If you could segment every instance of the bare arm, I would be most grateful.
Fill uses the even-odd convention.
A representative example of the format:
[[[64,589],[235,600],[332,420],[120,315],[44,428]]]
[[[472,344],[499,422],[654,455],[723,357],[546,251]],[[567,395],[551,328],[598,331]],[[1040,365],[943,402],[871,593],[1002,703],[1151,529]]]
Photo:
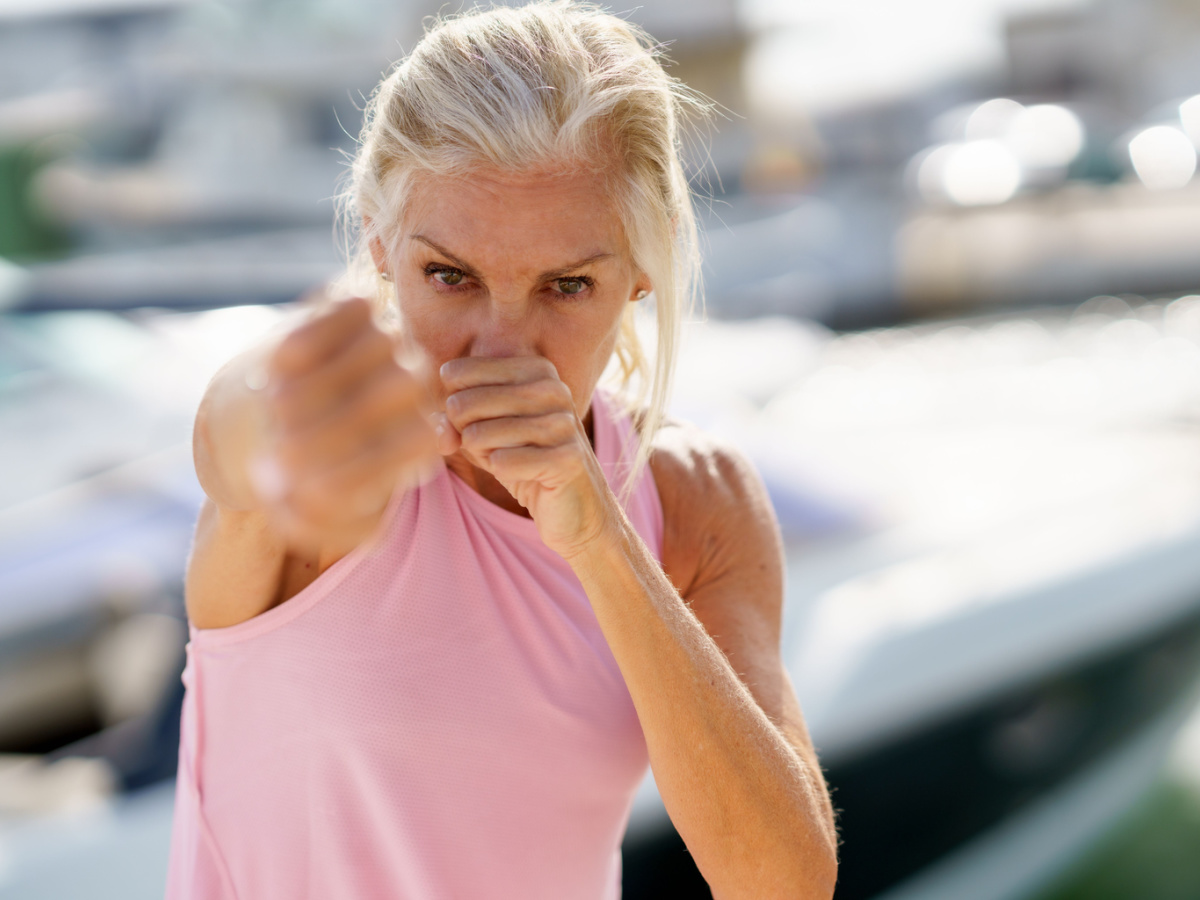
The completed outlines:
[[[783,580],[781,544],[769,502],[756,475],[738,455],[710,444],[694,430],[669,427],[660,436],[652,467],[663,499],[666,527],[663,571],[627,525],[571,561],[588,593],[638,709],[658,786],[670,816],[718,898],[829,898],[836,879],[836,833],[826,787],[779,649]]]
[[[648,746],[651,764],[667,809],[717,897],[829,899],[836,879],[836,842],[828,796],[779,654],[782,566],[778,528],[761,482],[740,456],[683,429],[671,428],[657,439],[652,464],[664,503],[668,576],[627,521],[597,462],[569,391],[547,359],[528,357],[497,359],[464,358],[445,363],[441,373],[448,392],[447,415],[465,451],[531,513],[543,542],[567,560],[582,584],[633,699]]]
[[[193,436],[196,471],[208,498],[201,513],[188,569],[186,590],[189,618],[199,628],[224,627],[242,622],[292,597],[372,532],[403,474],[434,455],[434,435],[417,408],[422,396],[417,380],[395,362],[391,340],[373,325],[365,300],[332,305],[285,335],[246,352],[221,369],[210,384],[198,410]]]

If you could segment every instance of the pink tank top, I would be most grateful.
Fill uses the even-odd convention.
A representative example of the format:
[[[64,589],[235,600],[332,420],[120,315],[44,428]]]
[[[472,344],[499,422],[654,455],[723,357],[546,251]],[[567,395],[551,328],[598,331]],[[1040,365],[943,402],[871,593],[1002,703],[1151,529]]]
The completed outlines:
[[[478,900],[611,900],[620,896],[620,845],[635,790],[649,764],[642,731],[624,681],[580,584],[567,564],[540,541],[534,522],[492,504],[443,467],[433,480],[392,502],[379,539],[352,552],[289,601],[235,627],[190,631],[167,900]],[[618,492],[636,440],[627,416],[597,390],[592,406],[595,453],[614,491]],[[628,518],[657,558],[661,553],[662,509],[649,468],[640,473],[625,508]]]

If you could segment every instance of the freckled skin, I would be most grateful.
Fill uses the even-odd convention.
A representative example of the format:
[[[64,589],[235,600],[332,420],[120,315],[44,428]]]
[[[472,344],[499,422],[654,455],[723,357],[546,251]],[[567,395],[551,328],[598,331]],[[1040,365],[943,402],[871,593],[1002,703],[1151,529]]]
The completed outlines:
[[[429,358],[428,371],[435,374],[445,362],[461,357],[542,356],[550,362],[571,393],[577,414],[586,415],[591,395],[612,354],[625,306],[650,284],[634,268],[619,219],[607,197],[603,176],[586,173],[547,173],[533,177],[486,170],[466,178],[429,178],[417,181],[395,257],[389,261],[377,246],[376,263],[391,275],[403,321]],[[453,471],[488,499],[517,513],[521,509],[502,486],[458,451],[446,459]],[[569,274],[593,277],[596,285],[583,296],[566,297],[549,289],[541,274],[603,253],[610,256]],[[454,265],[453,261],[416,238],[419,234],[449,251],[479,274],[449,291],[424,271],[431,264]],[[428,384],[439,409],[445,410],[445,385],[436,377]]]

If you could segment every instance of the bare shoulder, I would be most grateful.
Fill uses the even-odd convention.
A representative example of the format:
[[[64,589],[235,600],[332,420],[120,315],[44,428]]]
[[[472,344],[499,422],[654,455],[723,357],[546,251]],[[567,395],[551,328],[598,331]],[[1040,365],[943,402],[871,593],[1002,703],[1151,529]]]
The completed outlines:
[[[666,421],[653,440],[650,465],[662,501],[664,518],[663,568],[689,607],[768,717],[779,726],[792,747],[815,768],[816,759],[799,704],[781,655],[784,573],[783,543],[769,496],[753,465],[739,450],[687,423]]]
[[[663,566],[682,595],[690,599],[722,580],[782,568],[782,541],[769,497],[755,468],[739,449],[685,421],[667,420],[655,435],[649,462],[663,506],[664,522]]]

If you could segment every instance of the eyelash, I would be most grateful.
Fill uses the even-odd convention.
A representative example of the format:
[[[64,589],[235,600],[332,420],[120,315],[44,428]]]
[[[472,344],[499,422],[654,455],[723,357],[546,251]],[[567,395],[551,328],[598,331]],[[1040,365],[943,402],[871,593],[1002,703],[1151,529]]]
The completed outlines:
[[[574,300],[594,288],[595,282],[593,278],[583,275],[567,278],[556,279],[555,282],[578,281],[583,285],[584,289],[574,294],[570,294],[560,291],[554,292],[562,298],[569,300]],[[431,279],[438,273],[450,273],[462,275],[464,280],[470,277],[465,272],[455,267],[436,264],[430,264],[424,267],[423,272],[426,277]],[[472,285],[461,283],[457,285],[447,285],[435,280],[435,289],[446,292],[455,293],[471,289]]]

